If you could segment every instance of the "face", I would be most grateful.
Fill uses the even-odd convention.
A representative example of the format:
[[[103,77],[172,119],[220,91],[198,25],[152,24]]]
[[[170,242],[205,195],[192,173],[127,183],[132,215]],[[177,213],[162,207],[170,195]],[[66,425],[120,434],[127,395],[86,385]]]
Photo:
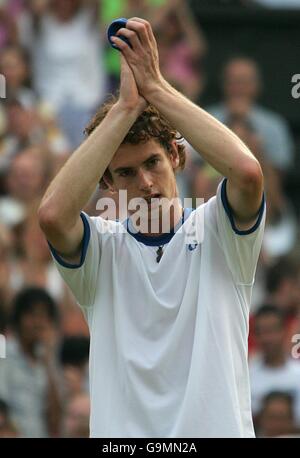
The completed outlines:
[[[21,56],[17,51],[13,50],[9,50],[5,52],[1,55],[0,63],[1,73],[5,76],[8,87],[10,87],[14,89],[17,88],[23,84],[26,78],[27,74],[27,70],[26,65]]]
[[[48,314],[45,306],[41,303],[42,304],[37,304],[29,311],[22,316],[19,327],[19,335],[22,341],[28,345],[34,345],[39,343],[43,341],[43,335],[47,332],[48,328],[53,326],[52,320],[50,318]]]
[[[151,210],[153,210],[153,200],[151,205],[151,198],[164,199],[170,200],[176,198],[178,195],[174,170],[179,166],[179,157],[177,148],[175,142],[173,146],[172,153],[167,153],[164,148],[155,141],[151,140],[144,144],[133,145],[129,144],[124,144],[119,148],[109,166],[109,170],[112,176],[112,180],[109,184],[111,191],[116,192],[123,190],[127,190],[127,204],[131,199],[140,198],[146,199],[147,203],[147,218],[151,219]],[[132,214],[135,211],[128,211]]]
[[[281,353],[284,347],[284,329],[279,318],[275,315],[269,314],[257,318],[255,326],[255,333],[258,344],[262,351],[266,355],[276,355],[280,352]]]
[[[24,152],[14,158],[11,165],[7,178],[6,185],[10,194],[22,202],[29,202],[43,194],[45,176],[43,160],[35,154]]]
[[[236,98],[241,98],[252,101],[256,98],[258,91],[259,87],[257,71],[252,63],[245,60],[236,60],[229,63],[225,71],[224,88],[225,95],[227,99]]]
[[[286,400],[278,398],[268,402],[261,416],[261,426],[262,434],[266,437],[274,437],[293,433],[293,423],[289,404]]]
[[[79,6],[81,2],[80,0],[52,0],[52,6],[54,13],[60,21],[67,21],[71,19],[77,11]]]

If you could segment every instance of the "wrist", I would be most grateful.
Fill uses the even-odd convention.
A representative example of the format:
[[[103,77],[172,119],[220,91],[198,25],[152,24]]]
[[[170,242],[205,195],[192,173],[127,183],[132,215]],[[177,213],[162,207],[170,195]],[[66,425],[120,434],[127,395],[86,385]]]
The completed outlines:
[[[120,99],[116,102],[116,103],[113,108],[115,112],[123,113],[124,115],[137,118],[141,112],[142,111],[141,107],[141,103],[134,103],[125,102]]]
[[[169,92],[172,87],[170,86],[168,82],[161,77],[161,79],[155,83],[149,85],[145,91],[144,96],[147,101],[151,104],[155,106],[156,101],[160,99],[163,93]]]

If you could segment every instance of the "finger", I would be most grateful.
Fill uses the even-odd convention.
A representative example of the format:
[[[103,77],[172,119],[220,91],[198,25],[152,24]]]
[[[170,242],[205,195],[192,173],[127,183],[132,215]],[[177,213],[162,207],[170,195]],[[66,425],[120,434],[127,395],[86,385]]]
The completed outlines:
[[[126,28],[122,28],[117,32],[116,36],[123,36],[128,39],[134,51],[138,51],[142,50],[142,45],[140,40],[136,32],[132,30],[130,30]]]
[[[134,52],[127,43],[120,38],[116,36],[112,36],[111,39],[112,41],[124,55],[126,58],[127,59],[133,58],[136,54]]]
[[[151,24],[147,21],[141,18],[135,17],[128,19],[127,23],[128,25],[128,22],[132,22],[132,21],[140,23],[144,25],[147,31],[148,36],[151,42],[156,44],[156,40],[153,32]]]
[[[135,32],[138,36],[141,43],[143,47],[148,46],[150,42],[151,43],[149,35],[146,27],[144,23],[138,22],[139,21],[128,20],[126,26],[126,28],[130,30]]]

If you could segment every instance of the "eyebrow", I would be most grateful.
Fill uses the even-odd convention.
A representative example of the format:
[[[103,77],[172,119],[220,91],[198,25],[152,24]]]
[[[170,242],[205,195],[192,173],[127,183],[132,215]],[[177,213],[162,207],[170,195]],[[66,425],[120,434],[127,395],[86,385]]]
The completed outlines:
[[[134,169],[134,167],[129,167],[123,166],[125,167],[120,167],[114,170],[113,172],[116,173],[120,173],[126,171],[130,171]],[[143,163],[144,164],[146,164],[152,160],[158,158],[160,158],[160,155],[158,154],[152,154],[151,156],[146,159]]]

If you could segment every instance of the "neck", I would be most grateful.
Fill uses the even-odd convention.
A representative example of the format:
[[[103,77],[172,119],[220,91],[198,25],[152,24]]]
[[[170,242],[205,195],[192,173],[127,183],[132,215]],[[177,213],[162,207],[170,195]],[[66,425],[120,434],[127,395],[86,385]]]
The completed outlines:
[[[154,225],[150,219],[149,222],[149,231],[143,233],[145,236],[154,237],[160,236],[166,233],[173,231],[180,222],[181,220],[183,221],[184,210],[181,206],[171,207],[168,213],[161,213],[160,217],[158,222],[157,220]]]
[[[36,359],[35,350],[35,346],[31,341],[30,343],[25,341],[22,339],[20,339],[20,346],[26,356],[30,358],[31,360],[35,360]]]
[[[264,355],[264,358],[263,358],[266,365],[270,367],[278,367],[283,366],[286,360],[286,355],[284,351],[278,351],[276,354]]]
[[[141,224],[141,220],[137,219],[133,222],[134,227],[135,226],[139,233],[149,237],[158,237],[165,234],[172,233],[176,227],[182,221],[183,223],[184,210],[178,198],[176,198],[172,203],[172,205],[167,205],[167,206],[163,204],[150,213],[152,215],[147,214],[145,217],[145,225]],[[139,228],[135,221],[136,221],[140,226]]]

